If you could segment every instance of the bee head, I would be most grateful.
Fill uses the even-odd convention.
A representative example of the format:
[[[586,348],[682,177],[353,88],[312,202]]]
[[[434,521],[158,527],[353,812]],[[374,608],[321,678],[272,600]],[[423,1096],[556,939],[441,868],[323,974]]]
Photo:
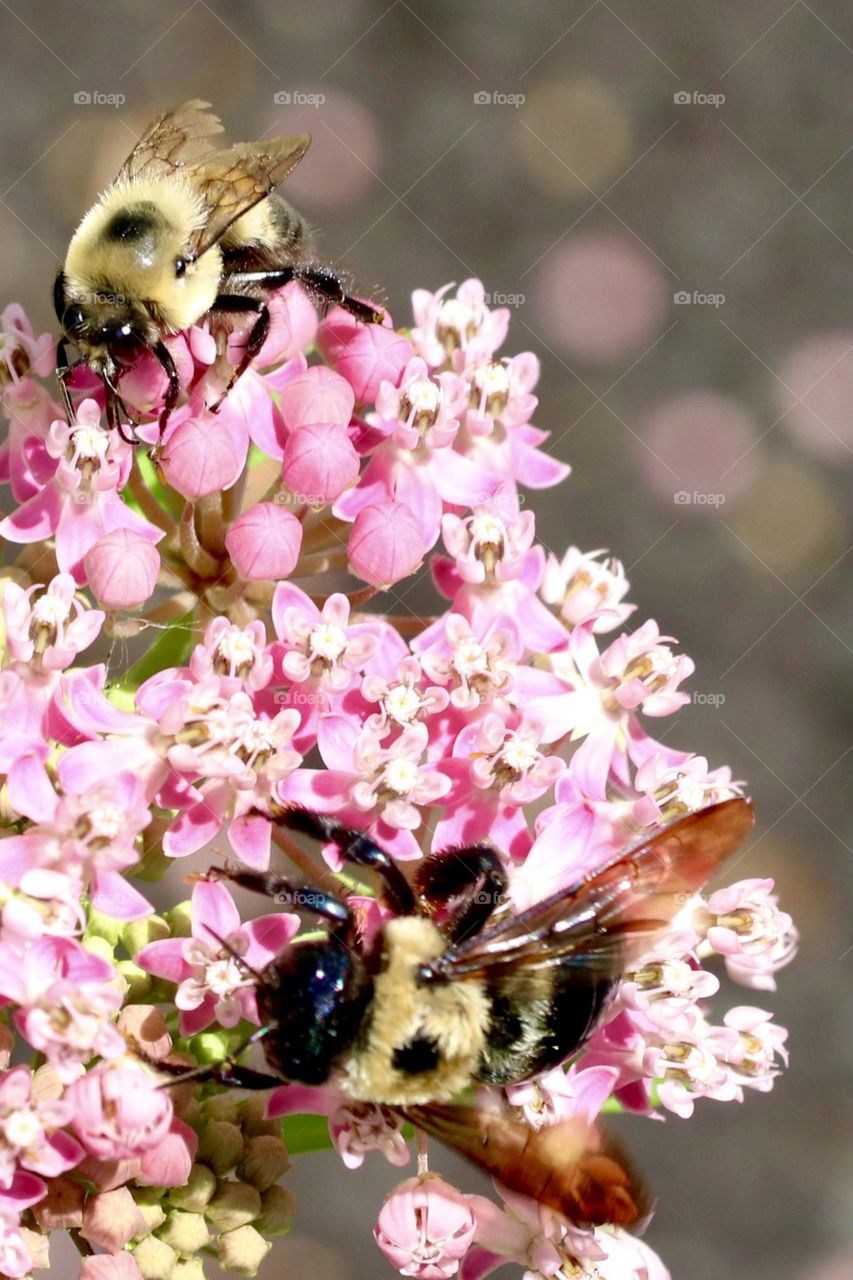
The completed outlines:
[[[107,290],[92,289],[70,293],[66,290],[64,278],[60,272],[55,291],[55,309],[64,333],[79,349],[89,365],[97,372],[110,376],[119,370],[133,365],[145,351],[150,349],[153,342],[150,317],[128,298]]]

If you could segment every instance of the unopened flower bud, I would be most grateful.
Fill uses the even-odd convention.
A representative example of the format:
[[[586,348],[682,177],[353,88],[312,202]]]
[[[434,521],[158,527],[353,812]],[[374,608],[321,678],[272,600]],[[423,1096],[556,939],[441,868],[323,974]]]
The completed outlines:
[[[374,586],[386,588],[412,573],[423,558],[426,550],[425,541],[416,517],[409,507],[400,502],[385,502],[365,507],[355,519],[348,543],[348,553],[351,568],[354,574]]]
[[[187,1257],[178,1259],[173,1270],[171,1280],[205,1280],[205,1276],[203,1260],[198,1257]]]
[[[238,517],[230,526],[225,538],[226,549],[239,576],[244,580],[283,579],[290,575],[299,557],[302,539],[302,527],[300,521],[280,504],[270,503],[259,503]]]
[[[134,1251],[134,1256],[144,1280],[170,1280],[173,1272],[176,1260],[175,1251],[168,1245],[154,1236],[150,1235],[141,1241]]]
[[[122,1187],[90,1196],[84,1205],[81,1235],[91,1243],[109,1252],[115,1252],[144,1230],[144,1220],[128,1188]]]
[[[237,1171],[240,1177],[249,1182],[263,1192],[279,1180],[290,1166],[287,1150],[282,1140],[274,1135],[260,1135],[249,1140],[246,1146],[245,1153]]]
[[[208,1218],[220,1232],[230,1232],[252,1222],[259,1216],[261,1209],[261,1196],[256,1188],[246,1183],[234,1181],[223,1184],[210,1202],[206,1210]]]
[[[254,1227],[247,1225],[228,1232],[219,1238],[217,1253],[220,1266],[227,1271],[234,1271],[241,1275],[251,1277],[255,1276],[263,1260],[272,1246]]]
[[[142,1274],[134,1255],[123,1249],[113,1254],[103,1254],[86,1257],[81,1260],[79,1275],[80,1280],[141,1280]]]
[[[86,951],[105,960],[111,965],[114,963],[114,946],[105,938],[97,936],[89,936],[83,939],[82,944]]]
[[[140,1046],[148,1057],[159,1060],[167,1056],[171,1049],[171,1038],[163,1015],[159,1008],[149,1004],[131,1004],[122,1009],[118,1019],[118,1028],[124,1036]]]
[[[210,1241],[210,1233],[204,1217],[201,1213],[175,1210],[167,1215],[165,1223],[158,1232],[158,1237],[182,1255],[192,1255],[204,1248]]]
[[[157,1230],[165,1222],[166,1214],[162,1202],[162,1190],[158,1188],[134,1188],[132,1193],[144,1223],[144,1227],[138,1234],[140,1238]]]
[[[198,1138],[195,1131],[175,1116],[170,1131],[156,1148],[146,1151],[142,1157],[140,1171],[136,1178],[139,1184],[162,1187],[183,1186],[188,1178],[198,1150]]]
[[[68,1178],[59,1176],[48,1180],[46,1196],[30,1210],[38,1226],[45,1232],[62,1229],[79,1228],[83,1221],[84,1190],[81,1185]]]
[[[286,1188],[277,1184],[268,1188],[261,1197],[262,1212],[260,1216],[255,1222],[255,1227],[265,1237],[287,1234],[291,1228],[295,1206],[294,1194]]]
[[[214,1120],[206,1125],[201,1135],[199,1149],[200,1159],[220,1175],[235,1167],[242,1157],[245,1145],[241,1130],[237,1125],[227,1121]]]
[[[207,1098],[204,1103],[204,1113],[209,1120],[226,1121],[239,1127],[241,1123],[243,1111],[242,1102],[237,1092],[227,1091]]]
[[[103,937],[115,946],[121,938],[126,927],[126,922],[110,917],[90,908],[88,918],[87,932],[91,935]]]
[[[243,1099],[240,1104],[240,1122],[244,1133],[247,1139],[267,1134],[281,1138],[281,1120],[267,1118],[268,1095],[255,1093]]]
[[[165,918],[170,934],[165,936],[180,937],[190,937],[192,932],[191,900],[184,900],[165,912]],[[158,917],[147,917],[150,919]]]
[[[83,563],[90,587],[99,603],[110,609],[125,609],[137,607],[149,599],[155,590],[160,569],[160,555],[151,541],[126,528],[118,528],[104,535],[86,553]]]
[[[140,1001],[146,998],[150,993],[153,985],[151,975],[140,968],[131,960],[120,960],[117,965],[117,969],[127,984],[127,989],[125,998],[128,1003]]]
[[[162,917],[157,915],[150,915],[140,919],[124,924],[121,935],[121,939],[130,956],[135,957],[140,950],[151,942],[167,939],[172,935],[168,922]]]
[[[217,1179],[211,1168],[201,1163],[197,1163],[193,1166],[186,1185],[172,1189],[169,1194],[169,1201],[177,1208],[199,1213],[206,1207],[216,1191]]]

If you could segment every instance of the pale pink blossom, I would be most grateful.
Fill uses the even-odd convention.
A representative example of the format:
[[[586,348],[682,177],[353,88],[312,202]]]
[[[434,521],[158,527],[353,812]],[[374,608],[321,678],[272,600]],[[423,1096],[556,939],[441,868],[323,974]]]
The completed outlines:
[[[161,1143],[169,1131],[173,1115],[172,1101],[167,1090],[159,1089],[156,1077],[133,1062],[97,1065],[70,1085],[65,1096],[69,1104],[74,1132],[89,1154],[103,1160],[119,1160],[138,1156]]]
[[[774,974],[793,959],[797,950],[799,935],[789,914],[779,909],[773,880],[753,878],[735,883],[711,894],[707,901],[707,911],[710,916],[706,934],[707,942],[712,949],[725,957],[727,971],[733,980],[757,990],[776,990]]]
[[[445,1280],[458,1272],[460,1262],[473,1242],[476,1220],[466,1197],[435,1174],[427,1174],[404,1181],[390,1194],[380,1213],[373,1233],[380,1249],[401,1274],[424,1280]]]
[[[97,637],[103,624],[104,614],[101,610],[87,608],[76,595],[75,581],[70,574],[59,574],[45,586],[38,584],[25,589],[11,579],[5,583],[2,602],[8,652],[18,661],[31,664],[34,669],[61,670],[69,666],[80,652],[89,647]]]

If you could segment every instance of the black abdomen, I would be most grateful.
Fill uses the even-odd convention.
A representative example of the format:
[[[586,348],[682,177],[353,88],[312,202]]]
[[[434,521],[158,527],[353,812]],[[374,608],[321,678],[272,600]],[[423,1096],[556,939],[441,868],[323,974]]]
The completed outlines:
[[[491,1019],[487,1045],[477,1078],[485,1083],[501,1086],[520,1082],[560,1064],[578,1050],[594,1029],[615,988],[611,981],[578,983],[576,975],[571,983],[552,981],[550,991],[535,988],[526,982],[505,983],[492,993]]]

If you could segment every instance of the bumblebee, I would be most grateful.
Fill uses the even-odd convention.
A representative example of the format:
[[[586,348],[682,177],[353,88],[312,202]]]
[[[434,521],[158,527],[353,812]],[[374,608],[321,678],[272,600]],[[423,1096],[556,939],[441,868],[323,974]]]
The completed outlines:
[[[627,1225],[643,1217],[648,1206],[643,1189],[617,1149],[592,1127],[574,1120],[535,1130],[508,1109],[461,1104],[454,1100],[473,1084],[504,1086],[524,1081],[566,1061],[584,1044],[609,1006],[622,977],[743,840],[754,822],[750,803],[737,797],[684,817],[571,886],[515,915],[505,909],[507,878],[500,855],[486,845],[449,850],[424,859],[412,885],[388,855],[363,833],[343,827],[331,818],[299,809],[277,809],[269,816],[286,827],[335,846],[346,862],[374,873],[381,879],[383,901],[393,914],[369,946],[360,945],[354,915],[344,900],[311,886],[299,886],[272,872],[213,867],[206,878],[226,880],[327,920],[327,936],[293,942],[262,972],[253,974],[261,1026],[251,1039],[261,1041],[270,1072],[261,1072],[234,1060],[189,1072],[177,1065],[164,1069],[182,1079],[210,1079],[248,1089],[269,1089],[289,1080],[320,1086],[332,1077],[353,1101],[390,1107],[418,1127],[456,1149],[511,1188],[578,1221]]]
[[[69,422],[73,414],[67,387],[69,342],[75,344],[83,363],[100,376],[106,389],[108,425],[117,427],[129,416],[118,392],[119,379],[145,352],[152,353],[168,377],[160,432],[180,395],[179,373],[163,339],[209,316],[220,331],[238,314],[254,316],[243,354],[214,410],[261,349],[270,329],[269,293],[298,279],[319,301],[341,305],[363,323],[382,322],[383,311],[348,295],[338,275],[313,259],[308,230],[300,214],[274,192],[308,151],[310,134],[287,136],[217,150],[212,141],[223,129],[207,102],[193,99],[158,117],[143,134],[114,181],[85,216],[71,239],[63,268],[54,281],[54,307],[64,335],[58,345],[58,373]]]

